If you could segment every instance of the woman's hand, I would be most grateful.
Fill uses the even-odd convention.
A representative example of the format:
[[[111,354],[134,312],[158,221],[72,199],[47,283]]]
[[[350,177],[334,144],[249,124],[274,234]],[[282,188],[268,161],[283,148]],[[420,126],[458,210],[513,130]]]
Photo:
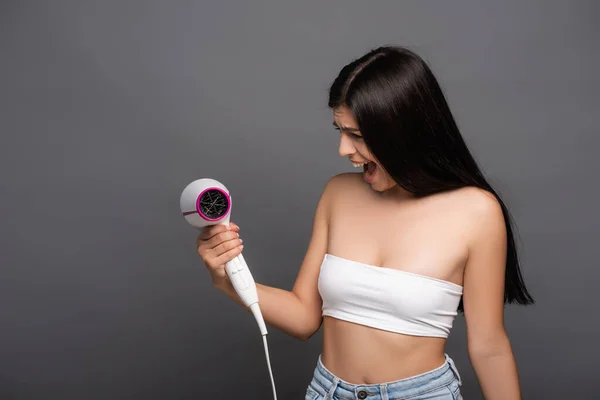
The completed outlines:
[[[210,273],[214,286],[221,290],[231,285],[225,270],[225,264],[236,256],[241,253],[243,246],[238,232],[240,228],[235,223],[231,222],[229,224],[230,229],[221,224],[212,225],[204,228],[197,238],[197,251]]]

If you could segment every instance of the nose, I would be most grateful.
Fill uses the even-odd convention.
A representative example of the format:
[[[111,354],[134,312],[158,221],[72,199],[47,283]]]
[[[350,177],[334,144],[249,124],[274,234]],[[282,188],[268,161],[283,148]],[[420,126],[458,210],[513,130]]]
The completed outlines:
[[[340,139],[339,152],[340,156],[344,157],[355,153],[357,151],[356,150],[351,141],[345,134],[342,134]]]

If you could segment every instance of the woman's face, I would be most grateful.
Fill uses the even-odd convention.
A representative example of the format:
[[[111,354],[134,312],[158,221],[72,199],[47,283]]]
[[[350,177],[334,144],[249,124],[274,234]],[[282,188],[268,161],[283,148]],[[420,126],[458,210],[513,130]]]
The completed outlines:
[[[363,169],[363,179],[370,184],[373,190],[383,192],[398,185],[387,173],[372,154],[367,147],[358,128],[358,125],[350,110],[346,106],[342,106],[333,110],[334,125],[341,133],[339,152],[340,156],[344,157],[348,157],[351,162]]]

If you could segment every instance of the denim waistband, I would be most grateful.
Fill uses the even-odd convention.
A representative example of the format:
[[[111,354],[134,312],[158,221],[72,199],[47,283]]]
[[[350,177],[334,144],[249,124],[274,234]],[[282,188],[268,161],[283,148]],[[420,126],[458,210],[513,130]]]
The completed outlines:
[[[311,384],[311,387],[321,395],[328,399],[333,397],[333,393],[338,398],[342,400],[352,400],[365,398],[366,393],[366,399],[379,399],[386,400],[392,395],[396,398],[400,395],[408,397],[434,390],[443,386],[449,385],[452,381],[457,380],[460,386],[462,383],[459,373],[452,359],[445,353],[445,361],[441,366],[421,374],[406,378],[394,381],[375,384],[355,384],[347,382],[338,377],[328,370],[322,362],[322,356],[319,355],[318,361]],[[362,396],[358,394],[362,391]]]

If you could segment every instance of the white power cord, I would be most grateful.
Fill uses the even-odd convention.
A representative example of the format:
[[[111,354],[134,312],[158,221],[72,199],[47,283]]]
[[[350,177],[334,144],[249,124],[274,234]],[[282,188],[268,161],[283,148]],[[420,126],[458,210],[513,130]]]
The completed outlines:
[[[274,400],[277,400],[276,389],[270,362],[268,347],[266,335],[262,335],[264,346],[267,363],[268,368],[271,380],[273,393]]]
[[[264,347],[267,364],[271,380],[274,400],[278,400],[277,399],[275,384],[271,366],[268,347],[267,340],[267,330],[258,302],[257,302],[250,305],[249,307],[258,324],[263,340]]]

